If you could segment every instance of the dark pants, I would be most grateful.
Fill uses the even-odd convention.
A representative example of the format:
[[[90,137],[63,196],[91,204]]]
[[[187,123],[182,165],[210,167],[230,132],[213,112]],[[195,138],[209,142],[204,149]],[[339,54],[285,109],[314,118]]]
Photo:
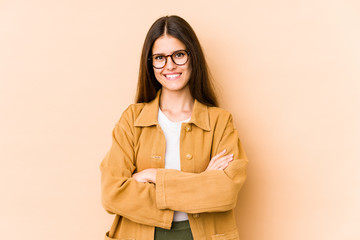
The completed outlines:
[[[156,227],[155,230],[155,235],[154,240],[193,240],[193,238],[190,227],[189,222],[190,221],[181,221],[179,222],[173,222],[170,230],[160,228]]]

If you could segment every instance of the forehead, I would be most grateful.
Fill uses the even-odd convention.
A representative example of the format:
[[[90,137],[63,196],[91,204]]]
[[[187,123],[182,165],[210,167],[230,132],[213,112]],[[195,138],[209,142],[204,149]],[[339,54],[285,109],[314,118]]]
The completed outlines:
[[[186,49],[185,45],[178,39],[169,35],[164,35],[160,37],[154,42],[154,44],[152,50],[152,54],[170,54],[178,50],[182,50]]]

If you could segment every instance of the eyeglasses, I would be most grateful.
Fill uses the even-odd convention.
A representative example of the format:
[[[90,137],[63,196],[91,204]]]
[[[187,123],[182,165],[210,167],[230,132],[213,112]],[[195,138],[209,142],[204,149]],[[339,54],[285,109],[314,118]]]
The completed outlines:
[[[186,64],[189,58],[190,51],[183,50],[179,50],[174,52],[170,55],[156,54],[155,54],[151,56],[148,60],[151,61],[154,68],[159,69],[163,68],[166,65],[168,57],[170,56],[172,60],[175,64],[180,66]]]

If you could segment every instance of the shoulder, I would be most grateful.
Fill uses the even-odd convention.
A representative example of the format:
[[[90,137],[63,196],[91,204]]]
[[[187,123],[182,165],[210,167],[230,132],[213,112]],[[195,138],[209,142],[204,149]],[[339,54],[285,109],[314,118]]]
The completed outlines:
[[[233,121],[233,117],[231,113],[227,110],[220,107],[209,107],[208,105],[208,111],[210,127],[214,132],[218,132],[233,131],[235,128]]]
[[[228,120],[232,119],[232,114],[227,110],[220,107],[213,107],[207,106],[210,120],[223,121],[230,121]]]
[[[130,104],[122,113],[120,118],[116,124],[116,125],[120,125],[126,123],[130,124],[132,125],[135,121],[135,120],[139,115],[144,107],[145,107],[146,103],[132,103],[134,104]]]

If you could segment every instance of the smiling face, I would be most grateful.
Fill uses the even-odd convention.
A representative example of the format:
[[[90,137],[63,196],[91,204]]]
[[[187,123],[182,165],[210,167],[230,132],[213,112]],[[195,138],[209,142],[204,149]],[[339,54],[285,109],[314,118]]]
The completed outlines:
[[[185,64],[180,66],[175,64],[169,56],[166,63],[166,64],[163,68],[159,69],[153,68],[155,76],[159,83],[162,85],[163,91],[180,91],[188,88],[188,82],[190,78],[191,68],[189,63],[190,59]],[[179,50],[186,50],[185,45],[179,40],[169,35],[163,35],[157,39],[154,43],[152,50],[152,55],[157,54],[166,55],[164,56],[170,55]]]

